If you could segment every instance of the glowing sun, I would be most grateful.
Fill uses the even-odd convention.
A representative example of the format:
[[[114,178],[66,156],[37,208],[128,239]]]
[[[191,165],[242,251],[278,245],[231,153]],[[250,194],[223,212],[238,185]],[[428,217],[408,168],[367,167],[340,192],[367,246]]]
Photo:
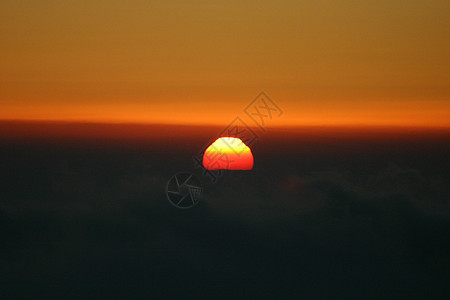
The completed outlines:
[[[220,137],[205,150],[203,158],[203,165],[208,170],[252,170],[254,161],[252,153],[250,149],[241,139],[234,137]]]

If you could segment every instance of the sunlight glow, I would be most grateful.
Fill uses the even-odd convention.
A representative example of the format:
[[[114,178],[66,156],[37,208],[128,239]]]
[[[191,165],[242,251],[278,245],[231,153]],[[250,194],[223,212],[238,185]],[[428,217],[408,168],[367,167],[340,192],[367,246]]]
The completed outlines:
[[[206,149],[203,158],[203,165],[208,170],[252,170],[254,161],[252,153],[250,149],[241,139],[234,137],[220,137]]]

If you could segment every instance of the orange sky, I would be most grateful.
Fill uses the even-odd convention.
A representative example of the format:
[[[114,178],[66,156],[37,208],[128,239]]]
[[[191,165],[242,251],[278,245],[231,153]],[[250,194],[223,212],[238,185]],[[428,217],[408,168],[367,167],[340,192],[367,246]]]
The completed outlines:
[[[314,1],[143,1],[21,1],[3,0],[0,4],[0,119],[196,124],[225,124],[242,113],[244,107],[263,89],[285,111],[281,118],[272,121],[269,125],[343,125],[450,126],[450,79],[449,1],[426,0],[396,1],[387,0],[349,1],[322,0]]]

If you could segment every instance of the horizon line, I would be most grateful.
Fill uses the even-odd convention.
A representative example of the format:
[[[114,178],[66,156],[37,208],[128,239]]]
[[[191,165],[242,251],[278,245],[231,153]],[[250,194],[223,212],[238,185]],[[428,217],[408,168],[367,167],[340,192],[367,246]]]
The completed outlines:
[[[233,120],[228,123],[195,123],[161,122],[131,121],[109,120],[111,121],[101,120],[77,120],[55,119],[6,119],[0,118],[0,123],[24,123],[47,124],[65,124],[104,125],[125,125],[148,126],[170,126],[193,127],[227,127]],[[390,128],[395,129],[446,129],[450,130],[450,125],[445,125],[425,124],[421,125],[413,124],[409,125],[389,124],[355,123],[338,123],[334,124],[330,123],[302,123],[289,125],[285,124],[277,124],[264,126],[263,128],[257,125],[248,125],[248,128],[264,130],[265,128],[270,129],[322,128],[348,128],[361,129],[365,128],[370,129],[386,129]]]

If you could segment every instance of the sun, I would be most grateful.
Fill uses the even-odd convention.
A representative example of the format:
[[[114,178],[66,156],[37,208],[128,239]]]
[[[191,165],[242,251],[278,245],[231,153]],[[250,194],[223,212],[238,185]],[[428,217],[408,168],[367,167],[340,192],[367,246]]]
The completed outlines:
[[[220,137],[209,146],[204,153],[203,162],[205,169],[210,170],[250,170],[253,168],[254,160],[253,155],[250,149],[240,138],[234,137]]]

